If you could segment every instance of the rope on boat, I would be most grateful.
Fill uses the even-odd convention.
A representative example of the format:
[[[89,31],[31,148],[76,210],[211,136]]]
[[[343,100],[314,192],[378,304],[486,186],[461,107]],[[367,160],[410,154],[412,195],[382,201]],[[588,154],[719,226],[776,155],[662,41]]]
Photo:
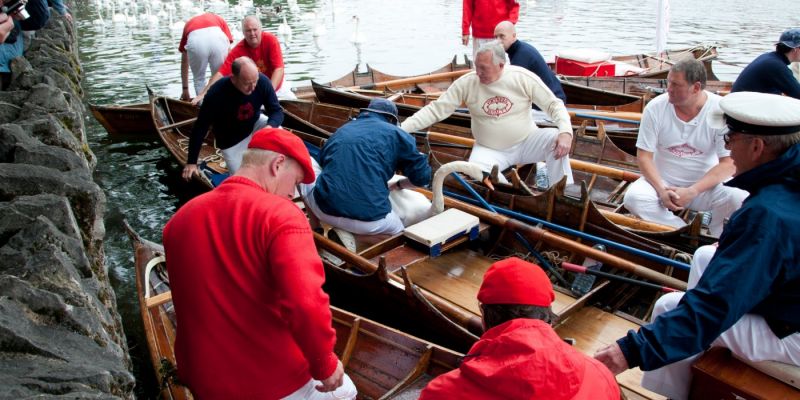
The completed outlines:
[[[222,155],[219,149],[215,147],[214,153],[208,156],[200,158],[199,161],[204,161],[207,163],[218,163],[221,167],[226,168],[226,164]],[[181,151],[188,153],[189,141],[190,139],[186,137],[178,138],[177,142]]]

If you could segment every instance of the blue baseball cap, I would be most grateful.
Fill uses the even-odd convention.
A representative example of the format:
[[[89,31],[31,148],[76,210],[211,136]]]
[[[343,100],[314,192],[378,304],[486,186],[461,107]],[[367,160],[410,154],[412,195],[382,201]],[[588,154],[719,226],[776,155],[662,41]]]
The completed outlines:
[[[800,28],[794,28],[787,30],[780,36],[779,43],[791,48],[795,48],[800,47]]]
[[[384,115],[393,119],[395,124],[399,123],[398,112],[396,105],[391,101],[387,99],[381,98],[373,98],[370,102],[367,108],[362,109],[362,111],[367,111]]]

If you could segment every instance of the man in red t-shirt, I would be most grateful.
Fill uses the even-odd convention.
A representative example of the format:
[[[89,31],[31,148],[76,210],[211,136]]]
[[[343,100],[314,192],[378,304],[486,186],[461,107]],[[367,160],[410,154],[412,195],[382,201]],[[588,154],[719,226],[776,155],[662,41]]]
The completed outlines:
[[[265,128],[255,133],[244,155],[241,168],[214,190],[195,198],[180,208],[164,228],[163,239],[178,328],[174,345],[179,379],[200,399],[354,399],[357,390],[333,352],[337,334],[333,328],[328,296],[322,289],[324,269],[316,250],[308,220],[292,200],[297,184],[313,182],[315,177],[308,151],[300,138],[282,129]]]
[[[613,375],[604,365],[573,348],[562,340],[550,325],[552,313],[551,304],[555,297],[550,280],[541,268],[518,258],[514,257],[494,263],[485,273],[478,294],[485,331],[480,340],[474,344],[458,369],[439,376],[430,382],[421,394],[420,400],[440,400],[457,398],[463,400],[539,399],[560,400],[616,400],[620,398],[620,391]]]
[[[209,87],[218,80],[223,77],[231,75],[231,65],[233,60],[246,55],[255,62],[260,72],[269,78],[279,99],[291,99],[295,98],[284,78],[284,64],[281,49],[277,37],[268,32],[263,32],[260,20],[254,16],[246,16],[242,22],[242,30],[244,38],[232,48],[218,72],[213,76],[203,92],[191,102],[196,105],[201,101]]]
[[[230,45],[234,40],[224,19],[212,13],[204,13],[188,20],[185,24],[179,46],[179,50],[182,54],[181,63],[181,73],[182,89],[181,100],[190,100],[188,81],[188,72],[191,66],[195,91],[196,95],[204,89],[206,82],[206,69],[210,66],[212,76],[216,74],[226,57]]]
[[[470,27],[473,39],[473,60],[475,60],[476,53],[482,44],[494,39],[494,30],[498,23],[506,20],[516,24],[519,17],[519,4],[518,0],[463,0],[462,27],[462,43],[465,47],[469,43],[470,31]]]

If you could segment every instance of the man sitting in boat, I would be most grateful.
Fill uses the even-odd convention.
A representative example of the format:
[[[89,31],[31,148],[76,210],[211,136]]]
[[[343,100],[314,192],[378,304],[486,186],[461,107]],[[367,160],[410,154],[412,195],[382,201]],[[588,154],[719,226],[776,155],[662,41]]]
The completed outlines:
[[[468,161],[477,164],[488,173],[495,164],[502,170],[517,164],[527,164],[545,160],[547,167],[549,182],[553,184],[559,181],[566,175],[568,183],[572,183],[572,173],[568,156],[572,140],[572,126],[565,106],[542,81],[539,77],[524,68],[505,65],[505,52],[501,43],[495,40],[481,47],[475,60],[476,70],[460,77],[436,100],[426,106],[402,123],[402,128],[409,132],[423,129],[449,116],[464,103],[468,107],[471,118],[471,128],[475,143]],[[532,120],[530,110],[532,103],[545,111],[559,128],[539,129]]]
[[[645,370],[644,387],[675,399],[686,399],[691,381],[690,366],[696,355],[714,345],[729,348],[737,357],[751,361],[772,360],[800,367],[800,261],[797,246],[800,241],[800,215],[797,211],[800,193],[800,100],[762,93],[742,92],[728,95],[720,101],[721,112],[714,116],[718,125],[727,124],[726,144],[736,168],[736,176],[725,184],[747,190],[752,194],[732,217],[721,235],[718,247],[705,246],[698,249],[692,263],[687,292],[667,294],[656,303],[652,323],[628,335],[594,355],[616,373],[638,366]]]
[[[478,293],[485,332],[473,346],[458,369],[439,376],[428,384],[421,394],[420,400],[455,399],[489,399],[616,400],[620,398],[620,390],[613,376],[605,366],[578,351],[562,340],[550,325],[552,313],[550,307],[555,297],[550,280],[540,267],[515,257],[494,263],[486,272]]]
[[[396,234],[403,231],[404,225],[390,204],[388,182],[398,170],[408,179],[398,181],[399,188],[405,185],[425,186],[431,182],[431,171],[426,156],[417,150],[414,138],[397,126],[398,112],[394,103],[384,98],[374,98],[367,108],[363,109],[356,120],[346,123],[333,134],[321,150],[320,157],[321,172],[314,186],[303,188],[306,200],[314,215],[323,222],[358,235]]]
[[[217,80],[232,74],[232,62],[238,58],[244,56],[251,58],[256,64],[260,72],[268,77],[278,97],[282,99],[296,99],[289,84],[285,80],[284,66],[281,48],[278,39],[273,34],[263,31],[260,20],[255,16],[246,16],[242,22],[242,31],[244,38],[231,49],[218,72],[213,75],[203,91],[196,96],[191,102],[196,105],[200,103],[209,89]]]
[[[678,62],[669,70],[667,92],[650,101],[644,110],[637,140],[637,159],[642,177],[630,185],[624,197],[623,203],[626,209],[640,218],[675,227],[685,226],[684,220],[672,213],[686,208],[698,211],[711,211],[710,234],[716,237],[720,235],[725,220],[740,207],[747,194],[744,190],[723,186],[722,182],[730,178],[735,169],[722,138],[724,128],[712,128],[706,117],[719,108],[720,96],[704,90],[706,83],[706,71],[702,63],[694,59],[686,59]]]
[[[179,379],[200,399],[354,399],[357,390],[334,353],[336,334],[333,328],[328,296],[322,289],[324,278],[323,265],[316,251],[308,220],[292,201],[296,184],[313,182],[315,176],[306,147],[299,138],[282,129],[266,128],[256,132],[244,155],[242,168],[213,191],[200,195],[181,207],[164,228],[163,239],[178,328],[175,349]]]
[[[732,87],[731,92],[748,91],[778,94],[783,94],[800,99],[800,84],[788,67],[790,63],[800,62],[800,28],[794,28],[786,31],[780,36],[779,41],[775,46],[775,51],[762,54],[742,70]]]
[[[181,54],[181,75],[182,89],[181,100],[190,100],[188,80],[188,73],[191,68],[194,84],[195,94],[199,94],[206,87],[206,70],[210,67],[212,77],[216,74],[226,57],[230,45],[233,41],[232,35],[224,19],[218,15],[211,13],[204,13],[191,18],[185,23],[178,49]]]
[[[508,55],[509,59],[511,65],[522,67],[530,71],[539,77],[553,93],[558,98],[565,104],[567,103],[566,95],[559,80],[537,49],[533,46],[517,39],[515,25],[509,21],[502,21],[495,27],[494,36],[503,46]],[[536,111],[541,111],[535,105]]]
[[[268,78],[259,72],[254,62],[247,57],[239,57],[233,64],[233,75],[216,82],[209,91],[208,98],[203,102],[190,136],[187,163],[183,170],[182,177],[188,181],[195,174],[199,173],[197,162],[202,143],[211,126],[214,130],[216,145],[220,149],[230,173],[234,174],[241,164],[242,156],[255,131],[266,126],[279,127],[283,120],[283,112]],[[266,115],[260,111],[264,107]]]

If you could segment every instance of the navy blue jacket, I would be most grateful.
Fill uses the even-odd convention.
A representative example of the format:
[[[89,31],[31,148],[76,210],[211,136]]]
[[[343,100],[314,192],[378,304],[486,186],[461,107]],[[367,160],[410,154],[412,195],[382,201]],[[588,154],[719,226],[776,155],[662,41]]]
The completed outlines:
[[[800,201],[800,143],[785,152],[780,158],[759,166],[730,180],[726,185],[740,188],[750,192],[741,209],[732,215],[720,238],[719,246],[697,285],[685,294],[676,308],[664,314],[651,323],[617,341],[631,368],[639,366],[644,370],[652,370],[686,358],[706,350],[714,340],[747,313],[762,315],[774,333],[781,338],[800,330],[800,213],[796,210]]]
[[[384,218],[391,210],[387,182],[399,169],[414,185],[421,186],[429,184],[431,179],[431,169],[427,162],[426,156],[418,151],[412,136],[397,126],[389,123],[384,116],[370,112],[362,112],[356,120],[347,123],[338,129],[325,144],[320,153],[320,163],[322,170],[314,189],[314,198],[321,210],[327,214],[364,221],[374,221]]]
[[[262,105],[265,109],[265,113],[269,119],[268,124],[273,127],[277,127],[281,125],[284,115],[270,80],[264,74],[259,74],[259,79],[256,87],[251,94],[245,95],[234,86],[230,77],[222,78],[209,88],[201,106],[198,118],[194,125],[190,138],[190,143],[188,151],[188,164],[196,164],[202,143],[210,127],[213,127],[217,146],[222,149],[226,149],[235,145],[250,135],[254,126],[260,115]]]
[[[788,66],[790,63],[787,57],[783,54],[773,51],[759,56],[744,69],[733,84],[731,92],[745,91],[760,92],[774,94],[785,94],[792,97],[800,99],[800,83],[793,75]]]
[[[538,50],[531,45],[517,39],[507,50],[511,65],[519,66],[527,69],[537,75],[558,98],[566,105],[566,96],[560,82],[552,70],[547,64]]]

